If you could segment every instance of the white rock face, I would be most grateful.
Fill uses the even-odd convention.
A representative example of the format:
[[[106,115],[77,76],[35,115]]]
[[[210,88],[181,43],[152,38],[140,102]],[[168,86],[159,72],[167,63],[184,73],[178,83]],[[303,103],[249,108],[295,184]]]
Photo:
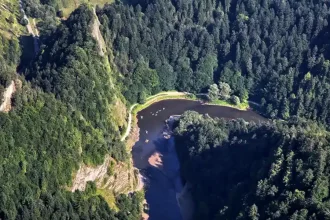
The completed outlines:
[[[84,164],[81,164],[79,169],[74,179],[72,188],[71,189],[72,193],[73,192],[77,190],[84,191],[87,183],[87,182],[91,181],[95,181],[104,177],[107,172],[107,169],[109,165],[110,159],[110,157],[107,157],[102,165],[100,165],[96,167],[89,167]]]
[[[0,106],[0,111],[3,112],[9,112],[11,109],[11,100],[12,96],[16,90],[16,88],[14,80],[12,80],[10,85],[8,86],[4,92],[2,102]]]
[[[139,179],[138,172],[134,171],[133,165],[120,162],[113,166],[113,174],[108,175],[107,171],[111,160],[114,160],[110,156],[106,156],[104,163],[100,165],[95,167],[91,167],[84,164],[81,164],[79,169],[76,174],[74,178],[72,187],[69,189],[73,192],[77,190],[84,191],[86,187],[87,182],[91,181],[95,182],[98,188],[110,190],[116,193],[128,193],[136,190],[137,187],[140,191],[143,187],[143,182]]]

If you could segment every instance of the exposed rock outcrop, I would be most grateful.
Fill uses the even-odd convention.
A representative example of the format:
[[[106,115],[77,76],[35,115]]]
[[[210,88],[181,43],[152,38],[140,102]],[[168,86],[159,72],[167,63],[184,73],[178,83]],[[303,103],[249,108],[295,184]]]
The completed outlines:
[[[112,192],[117,193],[124,193],[129,192],[134,190],[138,184],[138,173],[136,172],[131,164],[122,163],[122,162],[117,163],[109,156],[107,156],[104,161],[104,163],[100,165],[95,167],[91,167],[84,164],[81,164],[79,169],[74,178],[72,187],[69,189],[73,192],[76,190],[84,191],[87,183],[87,182],[91,181],[95,182],[98,188],[114,191]]]
[[[99,179],[103,178],[107,171],[110,161],[110,157],[106,157],[104,163],[98,166],[94,167],[90,167],[84,164],[81,164],[79,169],[74,179],[72,188],[71,189],[72,192],[76,191],[74,190],[78,190],[82,191],[85,190],[86,184],[89,181],[95,181],[98,179]]]
[[[94,16],[94,21],[92,25],[92,35],[97,42],[99,47],[99,54],[102,56],[104,56],[106,49],[105,42],[100,30],[100,25],[101,25],[95,11],[95,8],[93,8]]]
[[[12,80],[10,85],[6,88],[3,94],[3,98],[0,107],[0,112],[9,112],[11,109],[12,108],[11,101],[12,96],[16,90],[16,87],[15,82],[16,81]]]

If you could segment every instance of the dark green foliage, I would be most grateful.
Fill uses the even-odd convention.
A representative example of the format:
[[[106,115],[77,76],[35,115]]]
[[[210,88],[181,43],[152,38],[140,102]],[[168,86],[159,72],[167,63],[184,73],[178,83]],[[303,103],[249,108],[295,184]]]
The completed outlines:
[[[133,1],[132,5],[118,1],[97,11],[110,59],[123,76],[117,79],[98,52],[97,44],[91,36],[92,9],[85,5],[81,6],[64,22],[54,19],[59,8],[69,1],[49,0],[24,0],[23,6],[28,16],[39,18],[38,26],[41,31],[43,44],[37,57],[24,74],[31,82],[32,88],[23,81],[23,88],[17,92],[13,100],[14,110],[8,114],[0,114],[0,219],[139,219],[141,195],[121,196],[117,198],[118,213],[112,212],[101,197],[96,196],[95,185],[90,184],[85,192],[64,192],[64,187],[70,184],[72,174],[82,161],[88,164],[98,164],[102,162],[105,154],[110,154],[118,160],[125,160],[127,155],[123,144],[119,141],[120,133],[112,107],[122,92],[129,103],[143,103],[148,96],[163,90],[176,90],[199,93],[208,91],[212,84],[220,85],[219,96],[235,103],[250,98],[259,103],[268,117],[288,119],[293,115],[319,121],[326,125],[330,122],[330,99],[328,25],[329,5],[327,1],[295,1],[241,0],[237,1],[167,0]],[[195,201],[197,201],[196,219],[265,219],[269,218],[290,219],[326,219],[329,212],[328,132],[312,123],[295,122],[257,125],[239,120],[229,122],[202,117],[188,112],[180,121],[177,130],[178,151],[181,160],[184,178],[192,184]],[[13,78],[20,53],[18,42],[14,39],[1,38],[0,53],[0,95]],[[212,98],[217,98],[218,92],[214,89]]]
[[[97,12],[103,27],[103,33],[108,45],[114,51],[114,62],[125,78],[127,89],[126,97],[131,101],[136,101],[140,95],[140,86],[129,86],[135,83],[135,69],[143,62],[150,68],[156,70],[159,77],[159,89],[164,90],[174,89],[191,92],[207,92],[208,87],[214,83],[224,82],[229,84],[233,92],[237,96],[242,100],[249,98],[259,103],[264,100],[262,108],[266,116],[287,118],[292,115],[296,115],[320,121],[326,124],[330,121],[329,100],[329,48],[327,43],[329,26],[328,27],[329,4],[322,1],[252,1],[248,0],[232,1],[180,0],[170,1],[162,0],[140,1],[142,6],[134,4],[124,4],[118,1]],[[151,88],[147,93],[153,92]]]
[[[117,216],[118,216],[118,219],[136,220],[141,218],[141,202],[143,199],[143,194],[142,194],[139,192],[136,193],[131,195],[129,195],[127,196],[123,194],[118,197],[116,202],[119,209],[122,210]]]
[[[57,0],[53,0],[42,2],[44,1],[36,0],[23,0],[25,1],[21,1],[23,9],[24,9],[25,13],[28,17],[36,18],[40,20],[37,24],[38,29],[41,34],[43,35],[50,34],[56,27],[58,23],[58,20],[56,16],[56,12],[58,8],[56,6],[55,1],[59,1]],[[25,23],[25,21],[20,23]],[[23,21],[23,19],[20,20]],[[43,36],[40,37],[43,38]]]
[[[146,97],[156,93],[159,92],[159,79],[156,71],[149,68],[143,63],[138,65],[133,74],[132,79],[129,79],[126,84],[127,85],[127,89],[125,92],[125,96],[130,103],[135,103],[137,102],[142,103],[145,101]]]
[[[109,154],[118,160],[125,160],[127,156],[126,149],[119,140],[120,136],[115,120],[110,109],[112,105],[116,95],[111,85],[110,78],[107,68],[102,62],[102,58],[98,56],[95,43],[90,36],[89,31],[92,15],[92,11],[83,5],[63,24],[48,39],[34,63],[27,69],[26,76],[31,80],[31,84],[26,82],[23,77],[19,77],[22,82],[16,84],[16,91],[12,99],[13,110],[8,113],[0,113],[0,219],[109,219],[113,220],[136,219],[142,209],[140,205],[142,200],[141,195],[133,194],[128,197],[124,195],[119,197],[131,201],[120,206],[120,210],[116,212],[110,209],[108,205],[102,197],[97,195],[95,183],[89,183],[84,192],[76,192],[72,193],[68,191],[74,174],[82,162],[90,165],[102,163],[105,155]],[[15,77],[15,68],[18,63],[20,55],[19,43],[15,38],[10,40],[1,37],[0,54],[0,82],[2,91]],[[130,211],[134,215],[127,215]]]
[[[181,163],[183,178],[193,186],[192,191],[196,205],[195,214],[196,219],[271,219],[275,218],[282,219],[316,219],[328,219],[329,199],[329,144],[330,136],[328,132],[314,123],[298,121],[269,123],[263,124],[247,123],[242,120],[227,121],[220,119],[212,119],[206,116],[199,115],[194,112],[186,112],[176,126],[176,145]]]
[[[108,205],[102,198],[95,195],[95,184],[88,185],[85,192],[77,192],[73,194],[63,190],[71,183],[73,171],[77,170],[82,160],[101,160],[102,153],[98,151],[97,145],[104,145],[104,139],[99,137],[100,129],[95,129],[85,121],[79,112],[70,110],[52,96],[35,90],[31,90],[28,85],[24,85],[22,89],[17,91],[14,98],[15,110],[8,114],[0,113],[0,186],[0,219],[59,219],[63,218],[76,219],[88,218],[99,219],[118,219],[114,216],[120,216],[122,212],[116,213],[109,209]],[[128,206],[122,208],[123,213],[133,208]],[[135,209],[137,205],[133,204]]]
[[[46,92],[55,94],[55,97],[65,103],[71,108],[79,110],[82,114],[82,118],[89,122],[93,127],[98,128],[98,139],[102,141],[96,145],[90,145],[86,150],[91,154],[88,160],[84,159],[85,162],[91,164],[98,164],[102,162],[105,154],[110,153],[117,159],[124,160],[126,157],[125,147],[119,141],[120,135],[119,131],[111,112],[111,107],[116,96],[114,86],[112,80],[102,57],[98,55],[97,45],[90,33],[90,28],[93,17],[93,12],[85,5],[80,7],[62,24],[47,38],[47,42],[37,60],[26,73],[27,78],[30,79],[35,86],[40,86]]]
[[[7,86],[9,86],[11,82],[11,80],[13,80],[15,76],[15,69],[17,64],[19,60],[21,50],[20,49],[18,41],[14,38],[12,39],[8,39],[0,35],[0,97],[4,96],[3,95],[3,92]]]

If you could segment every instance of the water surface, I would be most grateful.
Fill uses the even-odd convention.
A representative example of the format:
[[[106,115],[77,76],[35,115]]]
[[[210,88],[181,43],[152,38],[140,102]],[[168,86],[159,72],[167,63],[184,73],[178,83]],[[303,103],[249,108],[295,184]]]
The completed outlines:
[[[242,111],[228,107],[205,105],[197,101],[183,100],[165,100],[156,103],[143,110],[138,113],[138,125],[140,129],[140,140],[135,145],[132,150],[134,166],[141,170],[142,175],[146,178],[146,199],[149,206],[149,220],[179,220],[183,219],[177,200],[177,196],[181,192],[183,188],[179,173],[180,166],[174,146],[174,141],[172,137],[168,139],[164,138],[163,132],[168,130],[165,122],[171,115],[182,115],[186,110],[191,110],[214,117],[229,119],[243,118],[247,121],[264,121],[264,118],[251,110],[246,111]]]

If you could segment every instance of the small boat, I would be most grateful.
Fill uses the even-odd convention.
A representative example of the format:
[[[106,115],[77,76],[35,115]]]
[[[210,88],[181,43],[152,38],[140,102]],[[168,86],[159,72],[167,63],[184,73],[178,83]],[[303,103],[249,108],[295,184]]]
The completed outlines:
[[[148,134],[148,131],[146,129],[146,134]]]

